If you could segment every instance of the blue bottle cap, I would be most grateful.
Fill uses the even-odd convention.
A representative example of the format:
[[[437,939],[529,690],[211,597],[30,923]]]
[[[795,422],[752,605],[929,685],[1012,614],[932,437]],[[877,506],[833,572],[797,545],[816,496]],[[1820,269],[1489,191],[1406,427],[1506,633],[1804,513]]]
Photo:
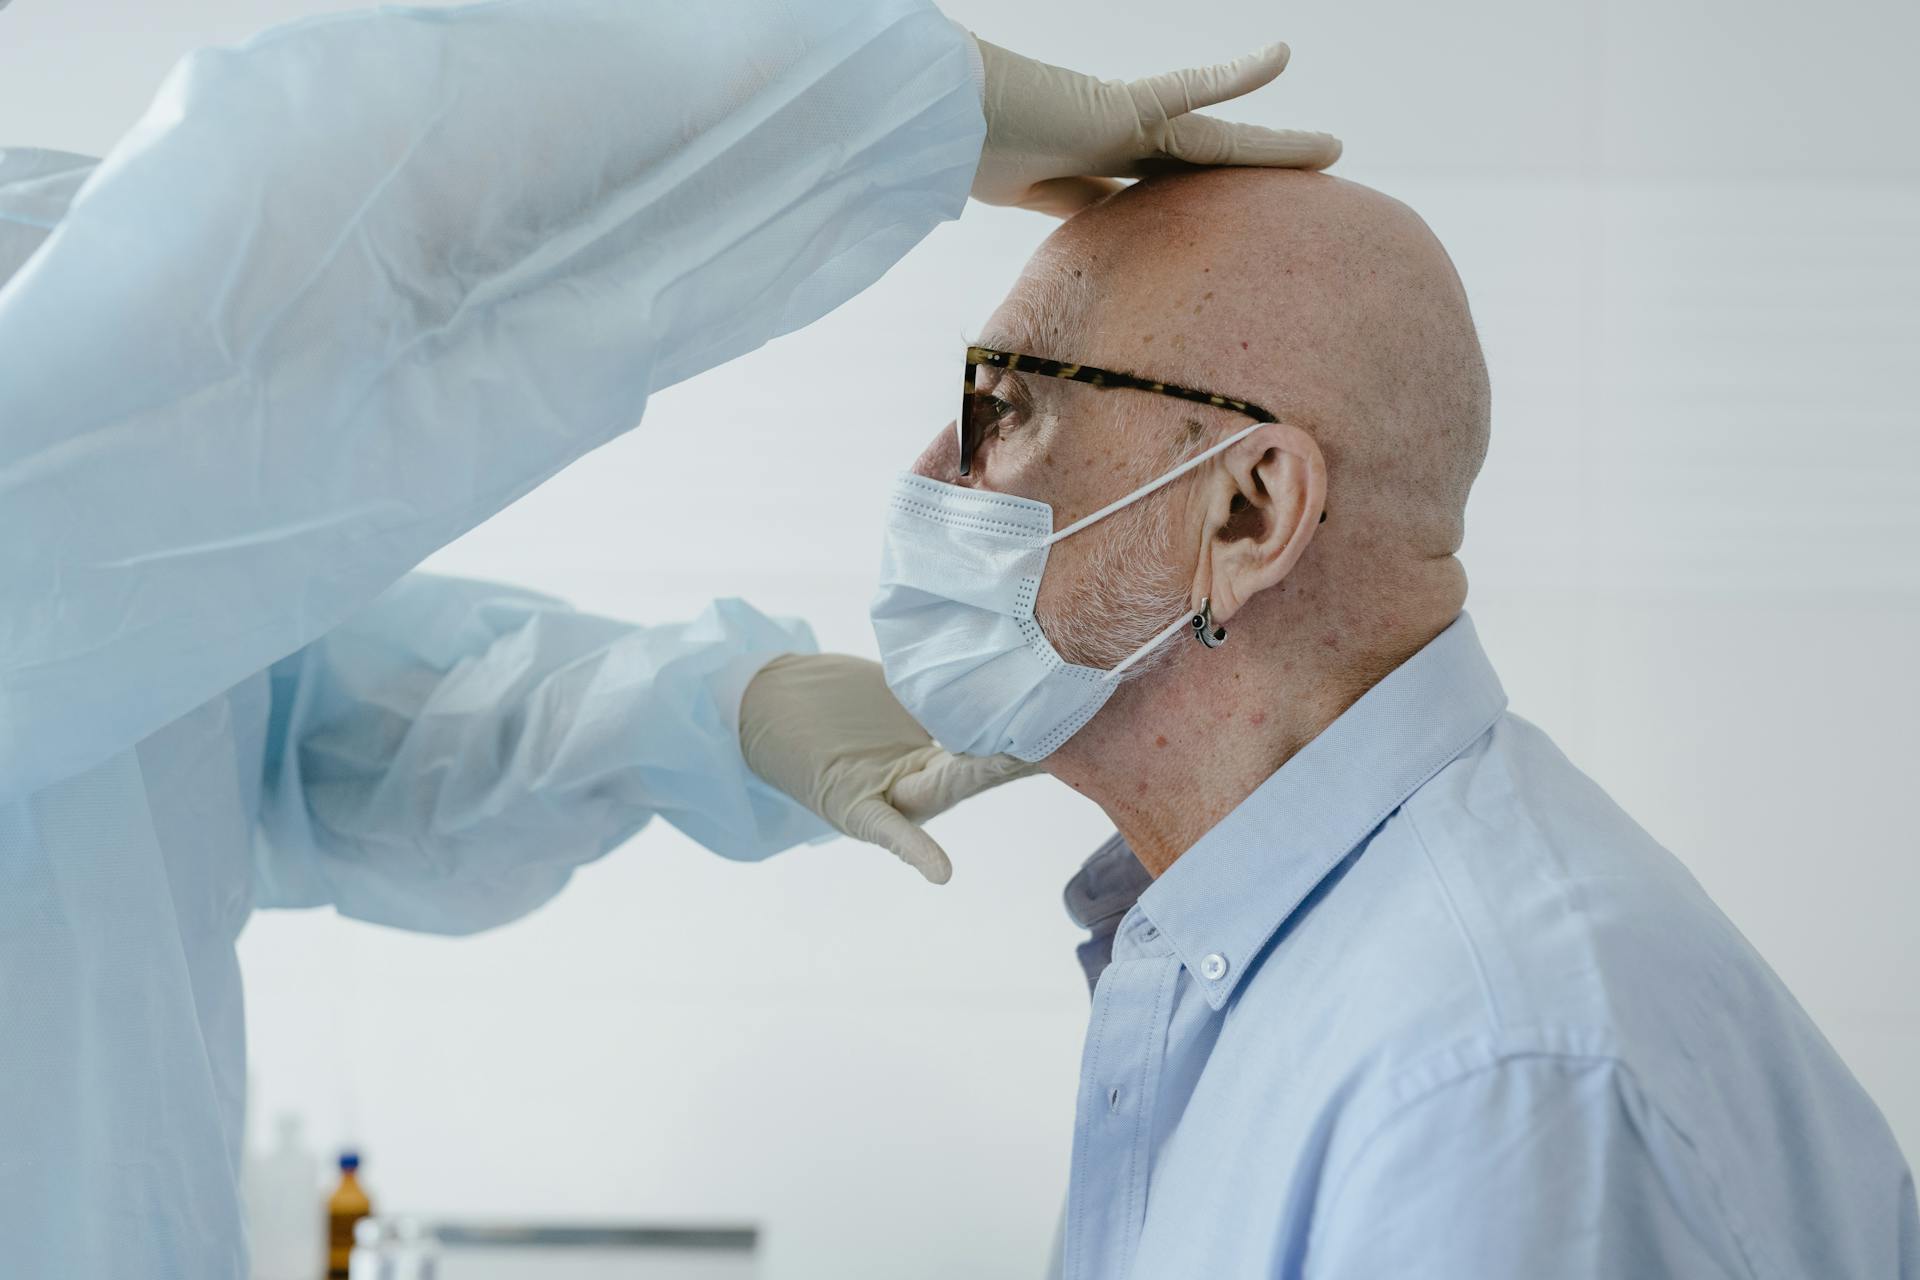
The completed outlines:
[[[360,1155],[354,1151],[343,1151],[339,1158],[339,1167],[344,1171],[352,1171],[357,1169],[360,1163]]]

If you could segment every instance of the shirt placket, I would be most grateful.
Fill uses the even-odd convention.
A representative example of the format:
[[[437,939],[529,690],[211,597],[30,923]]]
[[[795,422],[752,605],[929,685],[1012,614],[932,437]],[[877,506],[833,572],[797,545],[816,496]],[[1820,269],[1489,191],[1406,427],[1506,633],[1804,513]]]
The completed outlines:
[[[1154,1111],[1181,961],[1150,920],[1136,907],[1128,912],[1115,936],[1112,960],[1099,979],[1083,1058],[1070,1182],[1063,1274],[1067,1280],[1113,1280],[1126,1275],[1142,1229],[1149,1180]]]

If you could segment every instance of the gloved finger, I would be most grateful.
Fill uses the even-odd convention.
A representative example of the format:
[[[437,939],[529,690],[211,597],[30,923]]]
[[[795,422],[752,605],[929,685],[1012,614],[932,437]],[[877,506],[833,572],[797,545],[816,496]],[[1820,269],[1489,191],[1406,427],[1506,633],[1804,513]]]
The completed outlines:
[[[944,884],[951,878],[952,868],[948,856],[938,843],[922,829],[882,800],[871,797],[854,805],[846,816],[845,832],[858,839],[886,848],[922,874],[930,883]]]
[[[1045,180],[1034,184],[1019,202],[1020,207],[1063,219],[1068,218],[1123,188],[1125,184],[1115,179],[1086,176],[1076,176]]]
[[[1004,783],[1037,772],[1037,766],[1008,755],[981,757],[944,753],[893,783],[885,798],[897,811],[914,821],[925,821],[965,799]]]
[[[1230,122],[1198,113],[1178,117],[1169,124],[1164,150],[1168,156],[1192,164],[1206,166],[1248,166],[1323,169],[1339,158],[1343,149],[1340,140],[1326,133],[1270,129],[1260,126]]]
[[[1143,84],[1169,116],[1175,116],[1247,94],[1269,83],[1282,73],[1290,59],[1290,48],[1283,42],[1278,42],[1226,63],[1167,72],[1148,78]]]

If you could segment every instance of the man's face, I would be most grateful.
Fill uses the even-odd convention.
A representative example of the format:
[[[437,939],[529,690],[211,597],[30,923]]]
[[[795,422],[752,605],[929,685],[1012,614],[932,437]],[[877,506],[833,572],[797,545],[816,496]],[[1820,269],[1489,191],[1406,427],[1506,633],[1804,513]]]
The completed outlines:
[[[1229,414],[1133,390],[1112,389],[981,366],[975,384],[994,410],[995,424],[976,451],[970,475],[960,476],[953,424],[945,426],[913,467],[916,473],[946,483],[1034,499],[1051,505],[1057,530],[1131,493],[1219,438],[1212,416]],[[1035,613],[1055,649],[1069,662],[1110,670],[1191,607],[1198,530],[1186,503],[1188,476],[1051,547]],[[1047,281],[1024,276],[987,326],[980,343],[1001,350],[1151,374],[1152,317],[1115,324],[1111,309],[1097,327],[1084,315],[1062,316],[1056,289],[1044,307]]]

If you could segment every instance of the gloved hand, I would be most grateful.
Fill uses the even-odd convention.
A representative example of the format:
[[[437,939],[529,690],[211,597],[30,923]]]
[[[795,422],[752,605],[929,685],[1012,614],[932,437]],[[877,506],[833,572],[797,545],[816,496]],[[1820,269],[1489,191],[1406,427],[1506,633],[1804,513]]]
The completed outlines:
[[[842,833],[889,849],[934,884],[945,883],[953,872],[947,854],[918,824],[974,794],[1033,771],[1035,767],[1009,756],[956,756],[939,747],[889,692],[879,664],[847,655],[788,655],[774,658],[755,675],[743,695],[739,719],[740,744],[747,764],[762,779],[799,801]]]
[[[1029,59],[976,38],[984,65],[986,140],[972,187],[972,196],[988,204],[1015,205],[1064,218],[1120,188],[1117,177],[1137,177],[1170,161],[1209,166],[1235,165],[1319,169],[1332,164],[1341,154],[1341,143],[1331,135],[1234,124],[1196,111],[1252,91],[1274,80],[1288,64],[1289,47],[1280,42],[1226,64],[1170,72],[1138,81],[1104,81]]]

